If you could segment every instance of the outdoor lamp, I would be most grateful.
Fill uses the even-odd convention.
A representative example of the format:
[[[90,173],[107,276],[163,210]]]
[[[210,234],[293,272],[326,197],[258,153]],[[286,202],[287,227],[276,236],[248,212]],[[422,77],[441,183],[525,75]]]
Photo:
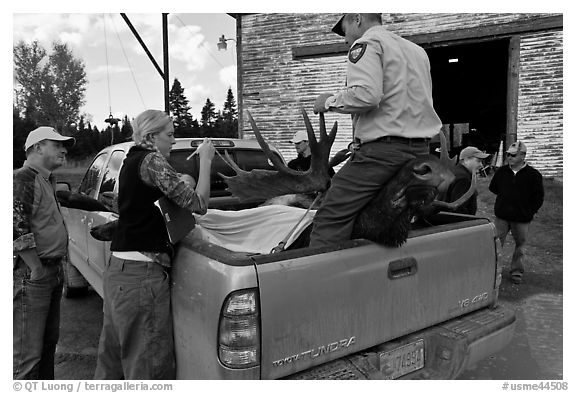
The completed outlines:
[[[231,40],[236,42],[236,40],[234,39],[225,38],[224,34],[223,33],[219,40],[217,44],[218,50],[227,50],[227,45],[226,41],[227,41]]]

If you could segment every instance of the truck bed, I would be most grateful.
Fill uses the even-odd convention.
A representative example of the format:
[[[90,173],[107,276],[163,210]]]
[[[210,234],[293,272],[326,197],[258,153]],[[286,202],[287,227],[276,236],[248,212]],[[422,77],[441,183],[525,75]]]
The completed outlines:
[[[406,244],[398,248],[388,248],[366,240],[352,240],[331,248],[304,248],[266,255],[254,255],[232,252],[188,236],[183,245],[187,252],[200,254],[205,261],[217,261],[233,270],[248,276],[255,272],[255,284],[258,288],[261,323],[261,362],[258,370],[250,370],[264,380],[287,377],[392,341],[404,336],[430,328],[473,312],[494,306],[497,296],[497,272],[493,225],[486,219],[454,214],[439,214],[434,221],[417,224],[411,232]],[[423,340],[416,348],[425,352],[430,345]]]

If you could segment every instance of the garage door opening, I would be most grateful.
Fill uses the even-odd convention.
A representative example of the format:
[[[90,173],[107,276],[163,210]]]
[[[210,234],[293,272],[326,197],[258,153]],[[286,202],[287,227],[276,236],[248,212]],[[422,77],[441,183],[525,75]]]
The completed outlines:
[[[430,59],[433,84],[433,94],[434,106],[443,123],[449,140],[450,154],[455,156],[465,146],[472,145],[491,154],[497,153],[500,140],[506,135],[507,109],[508,49],[509,45],[508,39],[425,49]]]

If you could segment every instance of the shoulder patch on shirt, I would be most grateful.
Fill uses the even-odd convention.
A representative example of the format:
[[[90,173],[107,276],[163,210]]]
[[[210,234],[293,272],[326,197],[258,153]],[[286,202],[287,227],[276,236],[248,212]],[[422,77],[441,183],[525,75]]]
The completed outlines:
[[[367,43],[357,43],[349,50],[349,54],[348,58],[350,62],[355,63],[356,63],[361,59],[365,52],[367,47]]]

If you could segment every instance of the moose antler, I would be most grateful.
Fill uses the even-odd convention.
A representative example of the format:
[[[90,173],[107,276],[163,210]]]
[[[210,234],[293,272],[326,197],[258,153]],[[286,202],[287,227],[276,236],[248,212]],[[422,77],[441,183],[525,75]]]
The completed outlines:
[[[235,171],[237,176],[226,176],[220,173],[219,174],[226,182],[230,191],[243,202],[252,202],[287,194],[306,193],[326,190],[330,180],[328,163],[330,152],[337,130],[337,122],[335,122],[329,134],[326,133],[325,119],[323,114],[320,114],[320,139],[317,140],[309,118],[305,110],[301,108],[302,113],[306,127],[310,149],[312,155],[310,168],[305,172],[297,171],[287,167],[277,155],[272,152],[262,135],[251,113],[247,111],[248,117],[258,142],[276,170],[267,170],[255,169],[248,172],[243,170],[226,154],[224,158]]]

